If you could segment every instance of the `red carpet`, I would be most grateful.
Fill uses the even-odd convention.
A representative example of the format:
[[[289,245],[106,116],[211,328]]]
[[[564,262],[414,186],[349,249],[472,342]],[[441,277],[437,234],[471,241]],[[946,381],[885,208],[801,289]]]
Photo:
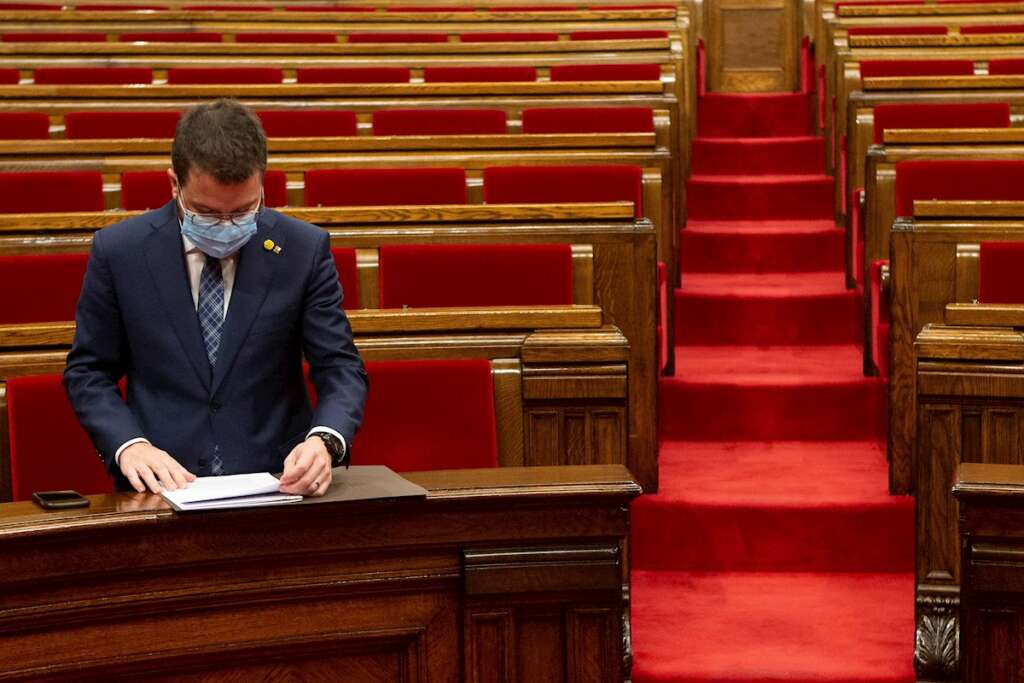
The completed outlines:
[[[831,180],[824,175],[821,142],[809,136],[809,103],[805,95],[774,94],[754,96],[711,95],[703,98],[688,190],[688,222],[681,239],[682,286],[675,292],[677,348],[676,376],[663,378],[660,390],[661,489],[634,504],[632,531],[633,681],[896,683],[913,681],[913,504],[910,498],[888,496],[884,443],[885,396],[880,382],[862,375],[860,301],[844,285],[842,233],[832,223]]]

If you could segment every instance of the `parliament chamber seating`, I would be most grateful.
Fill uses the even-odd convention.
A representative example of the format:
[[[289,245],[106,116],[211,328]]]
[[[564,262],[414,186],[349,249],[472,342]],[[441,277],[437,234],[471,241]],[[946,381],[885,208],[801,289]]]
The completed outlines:
[[[435,109],[397,109],[374,112],[372,116],[373,135],[471,135],[475,134],[490,135],[504,134],[508,132],[507,112],[495,109],[440,110]]]
[[[103,178],[99,172],[85,171],[41,171],[37,172],[0,172],[0,213],[37,213],[87,211],[104,211]]]
[[[0,290],[10,294],[0,305],[0,325],[65,321],[74,320],[79,293],[86,269],[87,255],[83,253],[68,254],[33,254],[0,256]]]
[[[234,84],[275,84],[282,83],[284,79],[283,70],[276,68],[244,67],[229,68],[219,67],[214,68],[190,67],[172,68],[167,70],[167,84],[172,85]]]
[[[20,140],[33,139],[48,139],[50,135],[49,131],[50,123],[49,118],[46,114],[34,112],[0,112],[0,139]]]
[[[976,299],[978,303],[1009,304],[1024,304],[1024,281],[1021,277],[1020,267],[1024,260],[1024,242],[980,242],[978,252],[978,291]]]

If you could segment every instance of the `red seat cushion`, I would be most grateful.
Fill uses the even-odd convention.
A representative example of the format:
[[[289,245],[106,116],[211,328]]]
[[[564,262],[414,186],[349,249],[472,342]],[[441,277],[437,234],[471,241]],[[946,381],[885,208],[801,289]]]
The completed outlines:
[[[285,6],[284,11],[309,12],[359,12],[364,13],[377,11],[377,8],[373,7],[350,5],[333,5],[329,6],[321,5],[309,5],[307,6]]]
[[[567,244],[542,244],[466,245],[426,244],[381,246],[379,267],[381,308],[501,306],[567,305],[573,303],[573,275],[571,246]]]
[[[0,68],[0,85],[15,85],[19,84],[20,78],[19,70],[14,68]]]
[[[365,169],[319,169],[307,171],[305,175],[305,205],[310,206],[380,206],[465,204],[467,200],[465,170],[460,168],[369,168]]]
[[[97,454],[89,438],[78,422],[62,386],[60,375],[41,375],[10,378],[6,384],[9,423],[12,494],[14,500],[28,500],[35,491],[73,489],[84,495],[113,492],[113,484],[101,459]]]
[[[961,26],[960,33],[965,35],[976,34],[1018,33],[1024,33],[1024,24],[1015,23],[1009,24],[997,24],[987,25]]]
[[[1024,270],[1024,242],[982,242],[980,246],[979,259],[979,290],[978,299],[979,303],[998,304],[1024,304],[1024,279],[1020,275]]]
[[[205,11],[228,12],[272,11],[273,7],[262,5],[224,4],[196,4],[192,5],[185,5],[181,8],[185,10]]]
[[[460,34],[460,41],[468,43],[495,42],[554,42],[559,40],[559,34],[555,32],[513,32],[486,32],[468,33]]]
[[[86,268],[88,257],[86,253],[76,254],[45,254],[0,256],[0,291],[17,294],[7,296],[0,300],[0,324],[16,324],[71,321],[75,319],[75,310]]]
[[[218,43],[223,41],[222,34],[213,32],[130,32],[121,34],[118,39],[122,42],[145,42],[168,43]]]
[[[575,31],[569,33],[569,39],[575,41],[600,40],[630,40],[649,39],[668,38],[668,32],[663,30],[595,30],[593,31]]]
[[[62,10],[62,5],[58,4],[42,4],[32,3],[10,2],[0,3],[0,11],[34,10],[41,11],[58,11]]]
[[[331,251],[339,276],[339,281],[343,291],[343,307],[348,310],[361,308],[360,303],[358,269],[356,252],[355,248],[332,247]]]
[[[489,8],[489,11],[498,13],[505,12],[545,12],[574,11],[578,8],[573,5],[503,5]]]
[[[414,5],[412,6],[391,6],[384,9],[388,12],[417,13],[429,12],[434,13],[467,12],[473,12],[477,10],[473,7],[469,6],[449,5]]]
[[[914,200],[994,200],[1017,201],[1024,200],[1024,161],[1004,160],[923,160],[898,162],[895,168],[896,208],[898,216],[912,216]]]
[[[268,169],[265,174],[264,181],[264,201],[266,206],[274,208],[288,206],[287,183],[287,177],[285,171],[273,169]]]
[[[597,64],[593,65],[569,65],[551,66],[550,71],[550,81],[658,81],[661,77],[661,67],[657,64]]]
[[[589,6],[587,9],[594,11],[640,10],[661,9],[670,9],[675,10],[678,6],[670,4],[637,4],[635,5],[603,5]]]
[[[869,60],[860,62],[860,73],[862,78],[890,77],[958,75],[974,75],[973,61],[968,60],[942,59],[944,60]]]
[[[106,42],[106,35],[101,33],[77,32],[40,32],[36,33],[5,33],[0,37],[0,41],[5,42],[45,42],[49,43],[56,42]]]
[[[893,26],[854,27],[848,28],[848,35],[852,36],[865,35],[946,35],[949,27],[943,26],[917,25],[918,26]]]
[[[536,69],[532,67],[502,67],[424,67],[424,82],[431,83],[449,82],[453,83],[484,82],[532,82],[536,80]]]
[[[389,32],[369,32],[367,33],[353,33],[348,36],[348,43],[441,43],[448,42],[448,34],[438,33]]]
[[[526,166],[492,167],[484,170],[484,202],[491,204],[528,203],[557,203],[633,201],[637,217],[643,216],[642,170],[639,166],[621,165],[593,165],[579,166],[566,165],[562,166]]]
[[[298,31],[288,32],[281,31],[277,32],[259,32],[235,33],[235,43],[337,43],[337,34],[328,32],[306,32]]]
[[[180,117],[180,111],[138,111],[134,112],[124,111],[78,111],[65,114],[65,137],[69,139],[115,139],[148,138],[170,139],[174,137],[177,123]]]
[[[522,133],[531,134],[613,133],[620,132],[654,132],[653,110],[646,107],[607,107],[605,108],[547,108],[527,109],[522,112]]]
[[[39,67],[34,70],[34,83],[41,85],[91,85],[148,84],[152,83],[152,69],[143,67]]]
[[[988,70],[990,75],[1017,75],[1024,74],[1024,59],[998,59],[989,61]]]
[[[905,129],[928,128],[1005,128],[1010,126],[1010,106],[1006,103],[955,103],[951,104],[901,104],[877,105],[874,110],[874,143],[882,143],[885,130],[900,128]]]
[[[75,4],[75,11],[166,11],[168,7],[163,5],[126,4],[108,3],[96,3],[92,4]]]
[[[366,368],[372,388],[366,404],[364,420],[352,447],[352,463],[359,465],[385,465],[398,472],[424,470],[493,467],[498,463],[494,393],[489,361],[480,359],[466,360],[384,361],[366,362]]]
[[[0,172],[0,213],[90,212],[104,210],[103,181],[100,171],[50,171],[46,172]]]
[[[296,70],[296,79],[298,83],[316,84],[321,83],[331,83],[352,84],[409,83],[411,76],[411,72],[408,68],[394,67],[385,67],[345,68],[320,67],[316,68],[301,68]]]
[[[286,110],[270,110],[257,112],[267,136],[272,138],[291,137],[329,137],[352,136],[357,135],[357,117],[354,112],[337,110]]]
[[[373,135],[391,136],[396,135],[458,135],[474,134],[479,135],[507,133],[507,116],[505,111],[493,109],[393,109],[373,112]]]
[[[252,67],[222,68],[188,67],[168,69],[167,82],[173,85],[200,84],[280,84],[283,80],[283,70],[276,68]]]
[[[0,139],[14,140],[19,139],[49,139],[49,118],[47,114],[40,112],[0,112]]]
[[[166,171],[126,171],[121,174],[121,190],[120,199],[122,208],[126,210],[140,211],[154,209],[162,206],[172,198],[170,182]]]

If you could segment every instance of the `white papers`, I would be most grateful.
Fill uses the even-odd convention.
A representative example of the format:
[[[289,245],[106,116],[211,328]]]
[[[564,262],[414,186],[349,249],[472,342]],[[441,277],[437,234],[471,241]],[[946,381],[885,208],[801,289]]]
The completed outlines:
[[[185,488],[162,492],[161,496],[178,511],[238,508],[297,502],[303,500],[301,495],[279,493],[280,481],[267,472],[259,473],[197,478]]]

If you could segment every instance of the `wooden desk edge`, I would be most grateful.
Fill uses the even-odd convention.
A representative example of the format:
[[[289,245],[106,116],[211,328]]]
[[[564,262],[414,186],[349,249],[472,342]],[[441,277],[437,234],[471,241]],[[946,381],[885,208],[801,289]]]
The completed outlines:
[[[961,463],[957,468],[952,489],[952,494],[961,500],[989,498],[1024,498],[1024,466],[986,463]]]

